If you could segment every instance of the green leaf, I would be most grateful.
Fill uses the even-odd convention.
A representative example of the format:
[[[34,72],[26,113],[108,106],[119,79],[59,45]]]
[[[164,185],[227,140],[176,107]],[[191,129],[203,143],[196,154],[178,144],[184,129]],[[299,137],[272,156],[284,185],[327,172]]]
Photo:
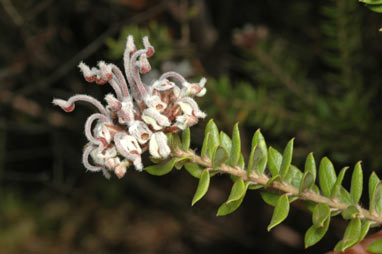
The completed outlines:
[[[251,190],[255,190],[263,188],[263,185],[259,184],[249,184],[248,189]]]
[[[267,191],[261,191],[260,194],[265,203],[271,206],[276,206],[276,204],[278,200],[281,195],[281,194],[273,192]]]
[[[202,174],[203,170],[198,164],[190,162],[186,163],[184,165],[185,168],[190,174],[191,175],[196,178],[200,178],[201,174]]]
[[[222,146],[227,152],[229,155],[231,152],[232,144],[231,139],[227,134],[222,131],[220,133],[220,146]]]
[[[309,172],[307,171],[311,172],[312,175],[314,180],[312,181],[315,181],[316,177],[316,165],[315,160],[313,154],[314,153],[310,153],[307,157],[305,163],[305,168],[304,172]]]
[[[159,176],[161,176],[169,173],[173,168],[177,160],[176,158],[172,158],[172,159],[164,163],[150,166],[144,168],[145,171],[152,175]]]
[[[352,200],[355,204],[358,203],[361,197],[363,189],[363,173],[362,169],[361,162],[358,162],[355,166],[354,170],[352,175],[350,192],[352,199]]]
[[[367,251],[369,251],[373,253],[378,253],[378,254],[382,253],[382,239],[378,239],[376,240],[367,247]]]
[[[239,161],[237,165],[239,168],[244,169],[245,168],[245,164],[244,157],[241,153]]]
[[[359,2],[362,2],[366,4],[370,4],[373,5],[378,4],[382,4],[382,0],[359,0]]]
[[[280,168],[282,159],[282,155],[275,149],[271,147],[269,147],[268,154],[268,167],[273,177],[274,176],[279,175]]]
[[[209,141],[210,133],[207,133],[204,138],[201,152],[201,157],[203,158],[207,156],[208,154],[207,155]]]
[[[366,4],[367,7],[371,10],[378,13],[382,13],[382,4],[376,5]]]
[[[222,147],[221,146],[217,146],[219,147],[214,151],[212,159],[212,165],[213,169],[216,169],[222,164],[229,158],[228,155],[227,151]]]
[[[248,172],[249,176],[254,170],[258,175],[263,175],[264,172],[267,164],[268,158],[268,153],[266,143],[264,138],[259,129],[255,132],[255,133],[252,139],[251,152],[250,157],[248,163]]]
[[[189,149],[190,145],[190,129],[188,126],[184,131],[183,129],[182,136],[182,148],[185,152],[186,151]]]
[[[281,178],[280,175],[275,175],[277,176],[274,176],[268,180],[266,184],[265,183],[264,187],[266,190],[274,181],[278,181],[281,182]]]
[[[356,218],[359,213],[359,211],[356,206],[352,205],[348,206],[342,213],[342,217],[347,220]]]
[[[349,167],[344,167],[340,172],[336,181],[333,187],[332,186],[331,194],[331,198],[335,198],[340,196],[340,189],[342,186],[342,182],[345,174],[348,168]]]
[[[381,215],[382,211],[382,184],[380,181],[377,186],[375,191],[374,202],[374,209],[373,209],[377,214]]]
[[[362,241],[364,239],[368,232],[370,227],[371,222],[369,220],[365,219],[361,221],[361,230],[360,234],[359,241]]]
[[[292,185],[297,188],[299,188],[301,180],[303,176],[303,174],[296,166],[292,165],[290,165],[288,172],[284,180],[288,183]]]
[[[315,225],[317,227],[324,227],[324,224],[328,217],[330,217],[330,210],[329,206],[323,203],[320,203],[315,206],[312,216],[312,221],[314,226]]]
[[[237,122],[234,126],[232,136],[232,147],[230,155],[230,165],[234,167],[236,166],[240,158],[241,152],[241,142],[239,129],[238,124]]]
[[[287,176],[288,172],[292,159],[293,154],[293,150],[294,138],[289,141],[284,150],[281,164],[280,169],[280,174],[282,179],[283,179]]]
[[[375,203],[374,205],[375,199],[375,195],[377,186],[380,182],[379,178],[378,177],[375,173],[376,172],[372,172],[369,179],[369,209],[370,211],[374,211],[375,209]]]
[[[317,227],[314,225],[313,225],[309,228],[305,234],[305,238],[304,240],[305,244],[305,248],[307,248],[315,244],[321,240],[326,233],[329,227],[331,217],[329,216],[324,223],[324,226],[322,227]]]
[[[276,204],[272,217],[271,222],[267,228],[268,231],[272,230],[271,229],[279,224],[287,218],[289,211],[289,200],[287,194],[284,194],[280,196]]]
[[[333,165],[330,160],[326,157],[325,157],[321,160],[319,170],[319,182],[322,192],[326,197],[330,197],[331,191],[336,181],[336,174]]]
[[[301,193],[306,190],[311,188],[313,186],[314,182],[314,177],[311,171],[306,171],[303,176],[300,182],[299,191],[299,193]]]
[[[179,170],[183,167],[185,163],[191,159],[192,159],[192,156],[185,156],[187,157],[177,158],[175,165],[175,168]]]
[[[209,158],[212,158],[212,156],[215,151],[216,150],[220,143],[219,136],[219,131],[216,125],[212,119],[208,122],[208,123],[206,127],[205,134],[210,133],[210,134],[207,151]]]
[[[246,190],[246,185],[243,180],[244,179],[238,178],[235,182],[232,187],[231,192],[227,201],[225,202],[228,204],[234,201],[241,199],[244,194],[245,196]]]
[[[359,218],[354,218],[356,219],[351,220],[346,229],[344,235],[343,239],[339,242],[337,244],[334,249],[337,251],[344,251],[344,250],[349,248],[356,244],[358,242],[361,231],[361,222]]]
[[[208,169],[204,169],[200,177],[198,185],[196,191],[192,200],[192,206],[202,198],[207,192],[209,187],[210,181],[210,177]]]
[[[233,201],[227,204],[226,202],[222,204],[219,208],[217,212],[217,216],[222,216],[227,215],[233,212],[238,209],[238,208],[241,204],[243,200],[245,195],[244,196],[239,199],[240,200]]]
[[[172,133],[172,143],[170,143],[170,145],[172,149],[173,150],[174,150],[178,147],[181,148],[182,146],[181,140],[178,134],[176,133]]]

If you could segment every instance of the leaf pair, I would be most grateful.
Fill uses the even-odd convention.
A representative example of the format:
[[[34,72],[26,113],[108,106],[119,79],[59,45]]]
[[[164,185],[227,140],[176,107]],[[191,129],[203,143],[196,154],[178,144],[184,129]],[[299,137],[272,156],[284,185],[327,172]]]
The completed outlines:
[[[371,10],[375,12],[382,13],[382,0],[358,0],[361,2],[365,3],[365,7],[366,6]]]

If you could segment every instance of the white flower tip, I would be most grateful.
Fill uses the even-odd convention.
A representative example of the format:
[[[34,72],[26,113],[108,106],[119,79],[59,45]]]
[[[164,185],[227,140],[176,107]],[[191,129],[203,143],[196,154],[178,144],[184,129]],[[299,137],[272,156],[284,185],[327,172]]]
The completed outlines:
[[[125,166],[120,164],[120,165],[117,166],[114,170],[115,173],[118,178],[120,179],[124,176],[126,172],[126,168]]]
[[[207,90],[206,88],[202,88],[200,92],[195,95],[198,97],[202,97],[206,94]]]
[[[81,61],[78,66],[81,72],[82,72],[85,79],[87,81],[91,83],[95,81],[96,79],[96,75],[98,70],[95,68],[90,69],[88,65]]]
[[[202,88],[204,88],[205,84],[206,84],[207,80],[205,77],[201,77],[203,78],[199,81],[199,86]]]
[[[134,43],[134,39],[132,35],[128,35],[126,43],[126,52],[130,53],[130,54],[136,51],[136,47]]]
[[[147,57],[149,58],[153,56],[155,52],[154,47],[150,44],[148,36],[144,36],[143,39],[143,44],[146,50]]]
[[[72,112],[74,110],[75,106],[75,103],[71,104],[67,101],[60,99],[53,99],[52,103],[57,106],[61,107],[65,112]]]

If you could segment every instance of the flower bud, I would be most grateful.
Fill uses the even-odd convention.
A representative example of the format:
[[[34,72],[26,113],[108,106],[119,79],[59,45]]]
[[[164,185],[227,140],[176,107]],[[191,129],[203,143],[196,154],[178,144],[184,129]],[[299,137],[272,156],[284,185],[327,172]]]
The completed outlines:
[[[136,138],[140,144],[145,144],[150,138],[152,134],[152,133],[145,123],[141,121],[137,120],[133,122],[133,123],[129,128],[129,132],[132,136]]]

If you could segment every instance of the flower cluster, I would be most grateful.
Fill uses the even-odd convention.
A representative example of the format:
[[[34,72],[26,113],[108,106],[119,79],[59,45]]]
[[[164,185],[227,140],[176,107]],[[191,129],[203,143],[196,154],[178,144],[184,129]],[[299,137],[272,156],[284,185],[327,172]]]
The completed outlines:
[[[100,111],[89,116],[85,124],[85,134],[89,142],[84,148],[83,157],[83,164],[89,171],[102,171],[108,179],[112,170],[120,178],[124,176],[127,168],[132,164],[140,172],[143,168],[141,156],[144,151],[149,150],[150,155],[155,158],[163,159],[169,156],[171,151],[165,133],[176,132],[197,123],[198,119],[206,116],[204,112],[200,111],[198,105],[192,97],[204,95],[206,91],[204,87],[206,79],[202,78],[199,83],[189,83],[179,74],[175,72],[167,72],[149,86],[143,83],[140,75],[150,72],[151,67],[147,59],[154,55],[155,51],[147,37],[143,38],[144,49],[136,50],[133,38],[130,34],[127,38],[126,47],[123,58],[126,80],[120,68],[113,64],[108,64],[102,61],[98,62],[98,68],[94,67],[90,68],[81,61],[79,67],[86,81],[103,85],[109,82],[115,93],[105,95],[106,106],[93,97],[86,95],[75,95],[66,100],[54,99],[52,103],[60,107],[68,113],[74,110],[76,101],[85,101],[95,106]],[[90,156],[94,163],[88,160]],[[171,81],[176,81],[179,85]]]

